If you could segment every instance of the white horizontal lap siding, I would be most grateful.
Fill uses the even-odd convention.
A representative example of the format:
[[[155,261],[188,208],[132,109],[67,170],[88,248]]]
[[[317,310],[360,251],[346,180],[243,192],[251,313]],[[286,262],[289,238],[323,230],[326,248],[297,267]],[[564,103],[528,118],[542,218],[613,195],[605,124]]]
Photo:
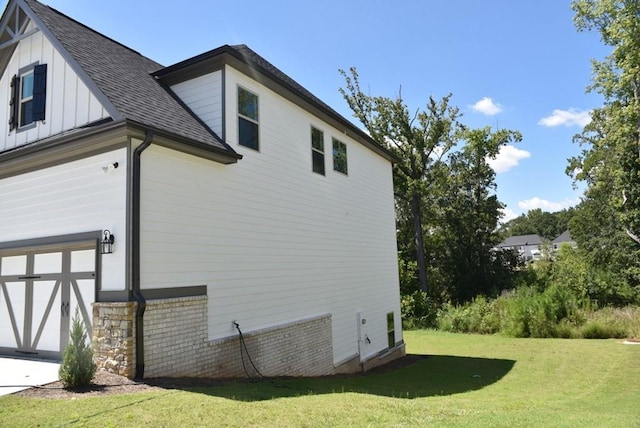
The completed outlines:
[[[171,88],[186,105],[205,123],[219,136],[223,136],[222,121],[223,114],[222,107],[222,71],[218,71],[184,82],[174,85]]]
[[[0,151],[6,150],[57,134],[63,131],[76,128],[101,119],[108,118],[108,114],[97,99],[45,37],[42,32],[38,32],[20,41],[0,80],[0,118],[0,134],[5,136],[0,143]],[[22,131],[9,131],[9,122],[10,116],[9,105],[11,94],[10,86],[12,77],[19,73],[19,69],[35,63],[47,64],[47,84],[45,121],[37,122],[35,127]]]
[[[372,343],[368,353],[377,352],[387,347],[386,330],[386,312],[394,311],[399,341],[401,337],[397,259],[392,173],[391,164],[344,134],[343,130],[331,128],[318,119],[229,67],[226,72],[227,109],[227,141],[246,157],[240,162],[255,163],[256,180],[265,182],[265,186],[272,187],[288,201],[291,212],[299,210],[292,222],[302,218],[310,246],[305,250],[309,253],[316,252],[324,267],[322,273],[309,275],[305,280],[317,283],[315,290],[309,290],[308,312],[315,308],[314,301],[330,301],[329,311],[333,314],[334,357],[337,362],[357,352],[356,311],[363,311],[377,328],[370,328]],[[238,84],[258,94],[260,107],[260,153],[237,145],[237,124],[236,88]],[[324,139],[326,177],[311,172],[310,126],[323,130]],[[347,145],[348,176],[333,171],[332,136]]]
[[[116,237],[115,252],[102,258],[103,277],[102,282],[102,290],[122,290],[125,286],[126,198],[126,152],[124,148],[115,151],[0,180],[0,238],[2,242],[25,240],[86,232],[107,229],[111,230]],[[102,168],[113,162],[119,162],[119,168],[106,173]]]
[[[379,337],[372,337],[379,346],[376,351],[386,348],[386,312],[399,310],[393,191],[390,163],[272,92],[228,68],[226,76],[227,110],[226,134],[228,143],[245,157],[236,164],[225,166],[152,145],[142,154],[141,253],[141,279],[143,288],[169,287],[207,284],[209,296],[209,334],[211,339],[234,335],[231,320],[237,320],[245,332],[326,313],[333,315],[334,361],[340,361],[357,353],[356,312],[362,309],[380,320]],[[236,83],[258,94],[260,106],[260,153],[237,145]],[[324,130],[326,177],[313,173],[311,168],[310,125]],[[333,171],[331,140],[332,135],[347,144],[349,176]]]

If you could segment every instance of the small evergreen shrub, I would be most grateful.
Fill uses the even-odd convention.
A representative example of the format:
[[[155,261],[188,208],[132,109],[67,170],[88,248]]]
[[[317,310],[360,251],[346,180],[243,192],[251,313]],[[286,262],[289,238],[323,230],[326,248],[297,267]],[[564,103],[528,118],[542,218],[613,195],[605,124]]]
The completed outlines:
[[[90,344],[87,344],[87,335],[84,325],[80,319],[77,307],[72,322],[72,327],[70,333],[70,341],[64,350],[62,363],[59,372],[59,377],[62,383],[65,388],[75,389],[90,385],[97,368],[93,360],[93,350]]]

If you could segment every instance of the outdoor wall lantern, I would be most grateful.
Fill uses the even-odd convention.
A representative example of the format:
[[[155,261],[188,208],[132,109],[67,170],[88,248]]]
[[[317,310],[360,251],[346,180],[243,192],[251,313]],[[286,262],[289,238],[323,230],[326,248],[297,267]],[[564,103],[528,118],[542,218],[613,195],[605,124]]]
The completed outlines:
[[[103,231],[104,236],[101,242],[101,254],[109,254],[113,253],[113,251],[114,235],[108,230],[104,230],[104,233]]]

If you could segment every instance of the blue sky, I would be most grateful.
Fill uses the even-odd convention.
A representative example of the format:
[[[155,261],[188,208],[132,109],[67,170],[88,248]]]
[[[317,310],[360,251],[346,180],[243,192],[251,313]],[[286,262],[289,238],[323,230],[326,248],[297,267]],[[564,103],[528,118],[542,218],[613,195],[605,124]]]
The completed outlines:
[[[518,130],[523,134],[523,141],[515,146],[506,148],[494,165],[497,172],[498,198],[507,205],[507,218],[537,208],[554,212],[579,202],[581,191],[573,189],[571,179],[564,174],[568,158],[581,152],[571,139],[588,120],[588,112],[602,103],[600,96],[584,92],[591,78],[590,58],[601,59],[609,52],[595,33],[578,33],[573,24],[569,0],[384,0],[325,0],[318,2],[287,0],[255,1],[233,1],[191,0],[180,3],[142,0],[111,0],[107,2],[68,0],[42,0],[47,4],[98,31],[165,65],[169,65],[225,44],[246,44],[346,117],[356,122],[338,90],[345,83],[337,70],[357,67],[362,87],[374,94],[395,98],[401,86],[403,97],[411,109],[423,108],[431,95],[437,98],[453,93],[452,101],[463,113],[462,121],[470,127],[490,126]]]

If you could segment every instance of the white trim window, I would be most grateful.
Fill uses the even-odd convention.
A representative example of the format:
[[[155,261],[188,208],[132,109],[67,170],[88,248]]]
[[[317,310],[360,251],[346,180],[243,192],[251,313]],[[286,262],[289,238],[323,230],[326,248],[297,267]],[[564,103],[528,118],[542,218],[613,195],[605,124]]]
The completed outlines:
[[[348,174],[347,155],[347,148],[346,144],[334,138],[332,139],[333,157],[333,169],[346,175]]]
[[[311,129],[311,142],[312,164],[312,168],[313,172],[323,175],[325,175],[325,165],[324,142],[324,135],[322,131],[312,126]]]
[[[238,144],[259,151],[259,111],[258,96],[238,85],[237,97],[238,111]]]

